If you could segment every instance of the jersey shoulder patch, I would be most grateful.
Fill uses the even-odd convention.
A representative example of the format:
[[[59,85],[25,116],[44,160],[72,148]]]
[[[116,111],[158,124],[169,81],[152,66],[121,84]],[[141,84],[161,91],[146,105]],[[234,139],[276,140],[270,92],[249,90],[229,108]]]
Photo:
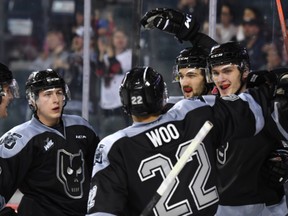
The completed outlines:
[[[229,101],[235,101],[241,98],[237,95],[233,94],[231,95],[220,97],[224,100]]]

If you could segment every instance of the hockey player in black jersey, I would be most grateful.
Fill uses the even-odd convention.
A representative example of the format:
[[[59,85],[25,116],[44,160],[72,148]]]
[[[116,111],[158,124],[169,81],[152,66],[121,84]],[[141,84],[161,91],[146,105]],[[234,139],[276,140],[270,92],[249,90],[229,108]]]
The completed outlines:
[[[6,118],[8,115],[8,107],[11,102],[14,98],[19,98],[19,90],[17,81],[13,78],[13,74],[11,70],[5,65],[1,63],[0,64],[0,118]],[[5,207],[5,205],[8,200],[5,200],[5,198],[1,196],[1,191],[0,193],[0,216],[4,215],[9,216],[7,215],[11,216],[15,214],[13,209],[9,207]]]
[[[208,78],[207,63],[207,59],[210,50],[205,49],[204,47],[198,46],[184,48],[176,58],[176,63],[173,69],[173,83],[178,83],[184,96],[170,96],[165,107],[162,112],[164,112],[173,106],[176,102],[184,98],[190,98],[196,96],[204,95],[209,94],[213,87],[212,84]]]
[[[0,64],[0,118],[4,118],[8,116],[8,112],[7,108],[10,103],[13,99],[14,98],[19,98],[19,89],[17,81],[13,78],[13,75],[9,68],[5,65],[1,63]]]
[[[47,70],[32,72],[29,77],[26,83],[26,94],[29,105],[33,112],[33,115],[31,120],[15,127],[3,135],[0,140],[0,163],[1,167],[0,184],[0,193],[4,196],[6,200],[9,200],[17,188],[24,194],[18,208],[18,215],[25,216],[66,216],[71,215],[84,216],[86,213],[90,179],[92,171],[94,153],[99,140],[92,127],[87,121],[80,117],[72,115],[67,115],[63,114],[63,109],[69,97],[69,90],[63,79],[52,68]]]
[[[218,188],[220,198],[218,210],[216,215],[223,216],[238,213],[237,215],[269,215],[282,216],[288,213],[283,185],[284,181],[279,178],[278,183],[271,187],[270,180],[263,178],[262,167],[268,166],[265,163],[273,151],[282,146],[281,140],[278,140],[264,128],[260,133],[250,138],[232,140],[226,143],[222,143],[221,147],[217,149],[217,167],[219,183]],[[246,81],[250,70],[249,57],[245,48],[236,42],[229,42],[224,44],[218,45],[213,47],[208,59],[208,66],[211,72],[212,78],[221,96],[226,96],[232,94],[238,94],[246,89]],[[261,73],[271,73],[263,71]],[[269,174],[264,173],[264,177]]]
[[[189,47],[182,50],[176,59],[176,63],[173,69],[173,82],[179,82],[182,93],[185,98],[190,98],[194,96],[204,95],[208,94],[212,90],[212,86],[208,76],[207,65],[207,58],[209,54],[210,50],[200,46],[192,46],[194,47]]]
[[[222,147],[217,150],[217,165],[219,173],[220,185],[219,184],[220,205],[217,215],[267,215],[286,215],[287,211],[284,194],[283,184],[287,178],[287,174],[285,174],[285,165],[287,168],[287,150],[281,148],[272,154],[280,156],[278,152],[285,152],[281,155],[285,161],[281,164],[269,160],[271,152],[282,145],[272,137],[263,131],[260,134],[252,138],[239,140],[235,142],[223,143]],[[236,43],[231,42],[215,47],[211,53],[209,59],[209,64],[213,79],[221,96],[240,93],[246,89],[246,81],[249,71],[249,57],[246,50]],[[155,27],[173,34],[179,39],[190,40],[194,46],[201,44],[207,46],[204,48],[210,48],[217,43],[207,36],[196,32],[193,28],[195,28],[195,20],[190,22],[191,25],[186,25],[185,19],[181,17],[180,13],[171,9],[156,9],[146,13],[142,20],[142,24],[147,27],[151,28]],[[273,178],[268,180],[268,182],[263,179],[261,167],[270,168],[269,172],[264,174],[267,176],[271,173]],[[181,84],[181,74],[183,70],[178,70],[178,75],[180,79],[180,84],[183,90],[183,80]],[[170,23],[164,27],[160,24],[163,22]],[[269,185],[273,179],[274,184],[273,188]],[[187,65],[185,70],[192,70]],[[197,57],[191,57],[192,62]],[[183,38],[184,33],[189,36]],[[179,64],[180,68],[186,66]],[[198,63],[190,63],[194,66]],[[214,68],[215,65],[220,67]]]
[[[137,67],[126,73],[120,88],[120,94],[123,107],[127,114],[132,115],[133,125],[117,132],[101,140],[96,151],[88,204],[88,216],[113,215],[139,215],[150,200],[161,183],[205,121],[209,120],[215,125],[175,180],[174,184],[164,194],[153,209],[154,215],[193,215],[210,216],[214,215],[217,207],[218,199],[215,170],[215,153],[217,145],[233,138],[251,136],[263,128],[264,121],[261,109],[249,94],[234,95],[222,98],[211,96],[202,96],[214,103],[212,107],[198,100],[192,100],[184,99],[177,103],[165,114],[161,114],[167,96],[164,82],[162,76],[150,67]],[[263,99],[261,103],[267,101]]]

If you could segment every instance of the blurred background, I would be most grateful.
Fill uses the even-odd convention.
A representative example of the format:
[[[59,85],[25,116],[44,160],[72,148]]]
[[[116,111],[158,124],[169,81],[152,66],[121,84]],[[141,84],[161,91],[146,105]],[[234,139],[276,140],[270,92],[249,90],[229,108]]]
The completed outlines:
[[[181,95],[177,84],[172,84],[172,70],[176,57],[181,49],[191,45],[187,42],[181,43],[171,36],[158,30],[147,31],[140,28],[139,21],[146,11],[158,7],[176,8],[193,14],[201,24],[201,31],[207,33],[220,43],[232,40],[242,41],[247,46],[251,59],[253,70],[266,69],[287,65],[287,54],[284,46],[276,4],[276,0],[239,0],[147,0],[143,1],[119,0],[0,0],[0,61],[8,65],[14,73],[19,83],[21,92],[21,98],[15,101],[10,110],[14,114],[0,123],[1,134],[18,124],[30,119],[31,114],[26,102],[24,88],[27,77],[32,71],[52,68],[56,70],[64,77],[70,88],[72,99],[65,108],[65,112],[82,115],[91,122],[97,132],[103,137],[129,124],[129,120],[122,113],[118,90],[123,74],[133,66],[140,65],[148,65],[153,67],[164,75],[170,95]],[[88,49],[84,49],[85,42],[84,31],[89,32]],[[288,11],[288,1],[281,1],[285,16]],[[88,82],[84,80],[83,86],[83,76],[86,72],[89,76]],[[83,102],[83,90],[86,94]],[[84,67],[85,59],[88,66]],[[86,18],[85,29],[83,23]],[[83,115],[83,106],[86,111]],[[85,89],[87,85],[89,89]]]

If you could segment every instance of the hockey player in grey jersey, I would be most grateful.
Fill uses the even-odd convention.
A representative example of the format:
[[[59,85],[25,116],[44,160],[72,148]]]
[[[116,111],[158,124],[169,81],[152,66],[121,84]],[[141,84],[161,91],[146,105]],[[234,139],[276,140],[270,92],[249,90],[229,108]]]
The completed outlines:
[[[66,216],[70,215],[85,216],[90,182],[90,178],[92,171],[94,153],[98,143],[99,139],[91,125],[84,118],[77,116],[63,114],[63,110],[67,100],[69,99],[69,90],[62,77],[55,71],[51,69],[32,72],[28,78],[26,84],[26,94],[29,105],[33,112],[32,119],[11,129],[0,138],[0,164],[1,168],[0,183],[0,192],[8,201],[18,188],[24,194],[18,208],[18,215],[25,216]]]

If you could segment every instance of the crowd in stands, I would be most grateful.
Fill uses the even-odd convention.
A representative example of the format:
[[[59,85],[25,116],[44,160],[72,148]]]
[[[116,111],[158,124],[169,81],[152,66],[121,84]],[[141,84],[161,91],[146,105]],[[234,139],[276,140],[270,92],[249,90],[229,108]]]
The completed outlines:
[[[91,12],[90,53],[90,100],[89,109],[90,113],[102,117],[97,120],[101,122],[102,127],[100,134],[105,135],[124,127],[129,124],[129,120],[123,118],[121,107],[120,99],[118,95],[118,86],[122,79],[125,72],[132,67],[131,30],[128,22],[123,26],[119,20],[127,20],[127,17],[121,17],[109,8],[93,8]],[[30,43],[29,46],[17,52],[13,49],[10,53],[12,57],[9,59],[14,61],[23,58],[29,61],[29,66],[28,70],[32,71],[50,67],[58,71],[70,86],[72,101],[68,102],[66,111],[72,113],[81,114],[83,58],[84,10],[83,1],[78,0],[72,18],[64,24],[51,15],[50,21],[45,29],[42,40],[35,43]],[[258,70],[272,69],[278,67],[287,65],[287,54],[282,41],[281,31],[273,31],[267,27],[267,21],[259,8],[246,4],[239,9],[239,2],[231,0],[223,0],[218,2],[217,14],[216,35],[215,40],[220,43],[224,43],[232,40],[241,42],[247,47],[251,61],[251,70]],[[179,0],[176,7],[184,12],[192,13],[198,20],[201,24],[201,32],[208,33],[209,0]],[[171,53],[174,59],[174,53]]]

